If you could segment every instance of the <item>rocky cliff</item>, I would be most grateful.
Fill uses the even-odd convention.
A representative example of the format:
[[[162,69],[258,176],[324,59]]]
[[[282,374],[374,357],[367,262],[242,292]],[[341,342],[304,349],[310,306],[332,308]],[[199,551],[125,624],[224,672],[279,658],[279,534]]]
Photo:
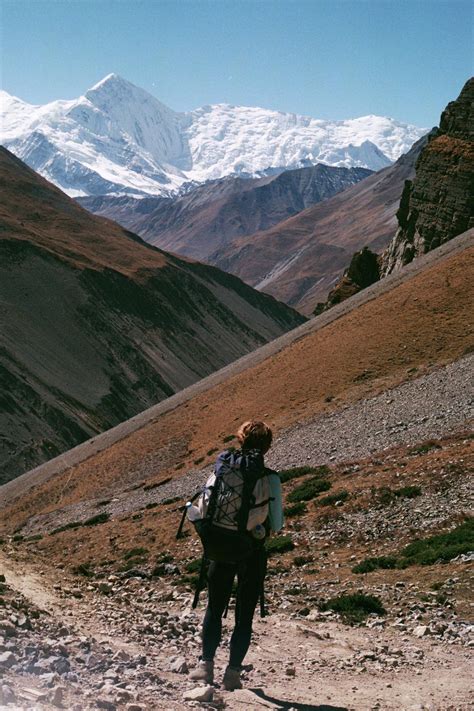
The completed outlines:
[[[410,262],[416,257],[433,249],[474,226],[474,77],[466,82],[457,100],[449,103],[441,116],[439,128],[432,132],[428,144],[422,152],[416,166],[415,180],[406,180],[397,216],[399,227],[383,257],[382,275],[386,275]]]

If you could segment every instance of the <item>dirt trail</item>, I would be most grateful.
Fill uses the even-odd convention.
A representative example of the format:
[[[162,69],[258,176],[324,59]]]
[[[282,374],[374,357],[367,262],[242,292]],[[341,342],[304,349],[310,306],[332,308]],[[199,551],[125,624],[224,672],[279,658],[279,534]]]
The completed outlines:
[[[218,691],[229,711],[260,709],[282,709],[299,711],[376,710],[399,711],[468,709],[471,683],[470,650],[461,647],[442,645],[432,640],[407,638],[405,633],[392,628],[367,628],[349,627],[336,622],[297,617],[281,610],[265,619],[256,619],[253,642],[245,663],[254,667],[244,674],[244,689],[233,693]],[[68,611],[67,624],[75,628],[78,634],[98,639],[103,636],[112,651],[125,650],[131,653],[146,653],[166,686],[157,686],[155,692],[148,690],[148,700],[141,705],[145,711],[185,709],[189,707],[182,699],[182,694],[194,686],[185,675],[169,672],[169,662],[172,651],[160,642],[152,652],[153,640],[141,645],[125,639],[118,628],[106,637],[97,633],[103,628],[104,612],[113,626],[114,598],[100,596],[101,617],[97,615],[97,597],[85,596],[83,600],[61,599],[54,588],[58,580],[67,585],[62,571],[41,574],[36,567],[0,552],[0,569],[9,585],[39,607],[61,621]],[[381,670],[377,666],[377,649],[392,650],[393,655],[400,655],[400,665]],[[216,662],[218,684],[226,662],[226,641],[219,650]],[[419,663],[404,666],[402,653],[407,655],[410,649],[422,651]],[[194,663],[195,651],[182,650],[190,666]],[[88,688],[87,668],[79,682],[85,692]],[[231,614],[225,624],[224,640],[228,639],[232,618]],[[83,708],[95,708],[86,694]],[[21,675],[12,681],[20,685],[26,681]],[[54,708],[45,703],[34,707],[38,709]],[[211,708],[203,703],[200,708]],[[359,661],[365,655],[366,661]]]

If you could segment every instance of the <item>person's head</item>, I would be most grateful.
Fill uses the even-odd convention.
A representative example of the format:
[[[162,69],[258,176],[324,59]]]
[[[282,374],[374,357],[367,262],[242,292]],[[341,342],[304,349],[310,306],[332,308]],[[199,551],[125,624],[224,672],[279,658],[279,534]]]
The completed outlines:
[[[260,449],[264,454],[268,451],[271,445],[273,436],[272,431],[268,425],[265,422],[256,420],[251,420],[243,423],[239,428],[237,433],[237,437],[242,449]]]

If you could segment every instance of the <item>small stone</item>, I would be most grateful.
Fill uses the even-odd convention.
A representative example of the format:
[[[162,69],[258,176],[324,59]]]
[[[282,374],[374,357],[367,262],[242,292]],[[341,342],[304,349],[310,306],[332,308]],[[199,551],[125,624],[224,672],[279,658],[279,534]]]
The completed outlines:
[[[0,655],[0,668],[7,669],[11,668],[15,664],[17,660],[16,656],[11,652],[7,651]]]
[[[178,657],[170,664],[170,671],[181,674],[186,674],[189,670],[185,657]]]
[[[213,694],[214,690],[212,686],[200,686],[188,691],[183,694],[183,699],[190,701],[200,701],[207,702],[213,700]]]
[[[11,687],[10,688],[7,684],[3,684],[0,688],[0,702],[2,705],[6,705],[15,703],[16,699],[15,695]]]
[[[425,625],[421,625],[417,627],[416,627],[413,632],[414,636],[418,637],[419,638],[423,637],[429,633],[428,627]]]
[[[144,707],[138,704],[134,703],[131,703],[126,706],[126,711],[144,711]]]

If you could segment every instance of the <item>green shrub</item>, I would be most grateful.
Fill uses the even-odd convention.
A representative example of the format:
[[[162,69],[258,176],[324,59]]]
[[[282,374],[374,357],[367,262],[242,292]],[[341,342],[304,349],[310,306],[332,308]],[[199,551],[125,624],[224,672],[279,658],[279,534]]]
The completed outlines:
[[[136,558],[137,556],[141,556],[146,555],[149,553],[148,549],[143,547],[135,547],[124,552],[123,557],[124,560],[128,560],[132,558]]]
[[[112,501],[110,500],[105,500],[101,501],[96,504],[96,508],[100,508],[107,505]]]
[[[147,510],[154,508],[158,506],[160,502],[151,502],[145,505],[147,506],[143,507]]]
[[[314,558],[310,555],[311,556],[296,556],[293,560],[294,565],[298,567],[300,567],[308,563],[313,562]]]
[[[204,461],[205,457],[201,456],[203,457],[200,457],[195,460],[194,461],[194,465],[198,465],[202,463]]]
[[[371,572],[377,569],[393,569],[397,567],[397,558],[394,556],[381,556],[379,557],[370,557],[363,560],[363,561],[352,568],[352,572],[359,574]]]
[[[149,484],[143,486],[143,490],[145,491],[149,491],[162,486],[168,483],[172,480],[172,477],[169,477],[157,482]]]
[[[91,562],[87,562],[80,564],[72,568],[72,572],[77,575],[81,575],[87,577],[91,577],[94,575],[94,571],[91,568]]]
[[[349,492],[345,490],[323,497],[315,503],[319,506],[326,506],[333,505],[340,501],[342,502],[347,500],[349,497]]]
[[[366,573],[381,568],[405,568],[412,565],[432,565],[438,562],[448,562],[459,555],[468,553],[474,550],[474,517],[470,517],[452,531],[443,534],[439,534],[421,539],[416,539],[395,556],[385,556],[366,559],[352,569],[356,573]]]
[[[12,541],[15,542],[20,542],[24,540],[24,536],[20,534],[16,534],[12,536]]]
[[[218,452],[218,448],[213,448],[207,451],[207,456],[211,456],[217,452]]]
[[[319,606],[324,611],[331,610],[340,614],[346,622],[353,623],[361,622],[370,614],[385,615],[386,611],[381,602],[377,597],[359,592],[354,594],[342,595],[331,599]]]
[[[425,454],[432,450],[437,449],[442,449],[439,443],[433,440],[428,440],[413,448],[409,452],[409,454],[416,456],[416,455]]]
[[[313,477],[297,487],[287,495],[287,501],[293,503],[303,501],[308,501],[318,496],[321,492],[329,490],[332,487],[329,481],[317,477]]]
[[[82,524],[82,523],[78,521],[73,521],[75,522],[70,522],[51,531],[51,535],[53,535],[67,530],[79,528]]]
[[[161,502],[162,505],[168,505],[173,504],[181,500],[181,497],[179,496],[174,496],[176,497],[168,498],[166,499]]]
[[[237,437],[233,434],[232,434],[224,437],[222,441],[225,443],[231,441]]]
[[[402,487],[394,491],[395,496],[401,498],[414,498],[420,496],[422,492],[420,486],[410,485],[408,486]]]
[[[330,469],[325,465],[316,467],[308,466],[295,467],[280,471],[279,474],[281,482],[284,483],[293,479],[298,478],[310,474],[321,477],[329,475]]]
[[[416,540],[407,546],[402,550],[400,555],[405,560],[407,565],[431,565],[439,560],[440,561],[446,562],[460,555],[474,550],[474,516],[463,523],[450,532]]]
[[[100,513],[86,520],[80,525],[85,526],[93,526],[101,524],[107,522],[110,518],[110,514],[105,512]]]
[[[43,537],[42,534],[35,534],[25,539],[27,543],[28,542],[32,542],[42,540]]]
[[[265,544],[268,555],[269,556],[277,555],[294,549],[294,544],[289,535],[279,536],[272,538],[268,539]]]
[[[305,502],[300,502],[284,507],[284,516],[289,518],[300,515],[306,513],[307,509]]]
[[[200,558],[190,562],[185,565],[185,568],[188,573],[195,573],[200,571],[202,562],[202,558]]]

